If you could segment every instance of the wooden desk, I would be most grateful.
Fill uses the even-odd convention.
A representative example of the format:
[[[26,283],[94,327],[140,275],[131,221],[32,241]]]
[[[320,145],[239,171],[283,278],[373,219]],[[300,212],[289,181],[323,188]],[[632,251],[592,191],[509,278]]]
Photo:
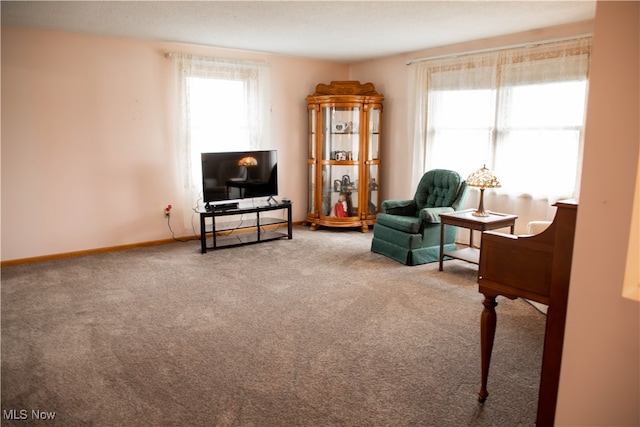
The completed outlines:
[[[482,382],[478,400],[483,403],[488,396],[487,387],[488,375],[495,334],[497,318],[495,309],[497,296],[501,295],[511,299],[522,297],[548,305],[536,425],[540,427],[553,426],[555,414],[560,372],[573,248],[578,203],[574,199],[555,203],[557,210],[554,220],[548,228],[540,234],[531,236],[516,236],[493,232],[483,232],[483,242],[480,251],[479,282],[479,291],[485,296],[481,318],[481,352]]]
[[[514,232],[515,222],[518,217],[515,215],[492,212],[487,212],[490,216],[483,217],[479,217],[472,215],[475,209],[440,214],[441,223],[440,238],[439,267],[439,271],[443,271],[443,261],[445,256],[462,260],[479,265],[479,250],[473,246],[473,230],[482,232],[492,230],[509,227],[512,235]],[[445,225],[455,226],[470,229],[469,247],[450,252],[444,253],[443,243],[444,239],[444,231]]]

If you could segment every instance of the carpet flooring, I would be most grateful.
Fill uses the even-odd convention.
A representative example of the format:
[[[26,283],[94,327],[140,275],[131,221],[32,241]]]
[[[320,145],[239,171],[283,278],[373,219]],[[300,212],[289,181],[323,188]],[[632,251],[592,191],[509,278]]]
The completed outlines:
[[[293,238],[199,254],[199,240],[1,268],[1,381],[2,425],[136,426],[534,426],[545,323],[545,316],[523,300],[498,299],[498,324],[489,382],[489,397],[483,405],[476,400],[480,384],[480,354],[479,331],[483,297],[476,288],[477,266],[451,259],[439,273],[437,263],[408,267],[369,251],[372,234],[353,230],[315,230],[295,225]]]

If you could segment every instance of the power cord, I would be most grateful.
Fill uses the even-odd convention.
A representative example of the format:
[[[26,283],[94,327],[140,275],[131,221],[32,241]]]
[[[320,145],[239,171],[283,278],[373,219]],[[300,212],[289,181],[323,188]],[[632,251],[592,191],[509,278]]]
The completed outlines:
[[[194,238],[180,239],[175,236],[175,233],[172,228],[170,222],[171,218],[170,214],[166,215],[168,228],[171,233],[172,237],[173,240],[184,243],[195,240],[199,240],[200,239],[196,236],[195,227],[193,222],[193,218],[195,214],[195,210],[194,208],[194,213],[192,216],[191,224],[193,233],[194,233]]]

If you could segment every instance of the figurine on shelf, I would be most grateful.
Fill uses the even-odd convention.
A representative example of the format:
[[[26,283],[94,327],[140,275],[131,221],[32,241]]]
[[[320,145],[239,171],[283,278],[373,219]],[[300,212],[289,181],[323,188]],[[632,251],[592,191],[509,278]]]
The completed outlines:
[[[371,178],[369,185],[369,190],[375,191],[378,190],[378,185],[376,181],[376,178]]]
[[[339,200],[334,206],[334,215],[337,217],[349,217],[348,194],[342,191],[339,195]]]

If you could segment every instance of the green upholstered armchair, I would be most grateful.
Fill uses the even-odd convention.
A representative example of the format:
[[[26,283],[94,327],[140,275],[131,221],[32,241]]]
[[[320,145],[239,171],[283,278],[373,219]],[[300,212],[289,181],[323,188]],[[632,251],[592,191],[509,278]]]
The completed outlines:
[[[382,212],[377,214],[372,243],[371,250],[389,257],[407,265],[416,265],[439,261],[440,227],[440,213],[456,211],[460,209],[466,195],[467,186],[465,182],[457,172],[443,169],[435,169],[425,173],[421,179],[413,199],[407,200],[386,200],[381,203]],[[444,239],[444,252],[456,250],[455,240],[456,228],[447,226],[445,230]]]

